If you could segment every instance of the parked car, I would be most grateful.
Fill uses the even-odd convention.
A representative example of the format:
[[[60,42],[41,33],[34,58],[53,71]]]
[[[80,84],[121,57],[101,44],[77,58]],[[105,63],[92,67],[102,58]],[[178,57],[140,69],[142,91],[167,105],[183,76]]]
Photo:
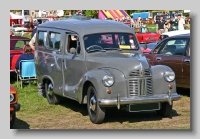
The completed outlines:
[[[158,114],[162,116],[168,116],[171,114],[173,101],[179,100],[180,96],[176,91],[175,76],[174,72],[168,66],[150,66],[146,58],[142,52],[133,29],[124,24],[110,20],[102,20],[86,18],[82,17],[77,19],[69,19],[43,23],[38,26],[36,34],[35,63],[39,90],[44,90],[41,92],[45,92],[48,103],[53,104],[59,104],[61,98],[64,97],[77,101],[81,104],[87,104],[87,109],[91,122],[96,124],[103,123],[107,107],[116,107],[120,110],[125,108],[128,112],[149,111],[157,111]],[[105,39],[106,36],[109,40]]]
[[[189,34],[190,32],[190,30],[183,30],[181,31],[177,30],[175,31],[165,32],[161,34],[160,39],[161,40],[168,37],[178,35],[185,34]]]
[[[141,49],[143,53],[147,53],[151,52],[152,49],[156,46],[157,42],[152,42],[154,43],[147,43],[149,44],[144,43],[140,44]]]
[[[20,110],[20,104],[18,102],[18,94],[15,88],[10,84],[10,128],[12,128],[15,122],[16,116],[16,112]]]
[[[145,54],[145,55],[149,62],[152,66],[157,65],[164,65],[168,66],[175,72],[176,78],[176,83],[177,87],[190,88],[190,34],[183,34],[185,35],[180,35],[169,37],[164,39],[156,45],[154,49],[148,54]]]
[[[15,75],[15,66],[18,59],[21,54],[23,54],[23,47],[25,44],[29,44],[30,39],[25,37],[17,36],[10,36],[10,73],[12,74],[14,73]]]
[[[150,32],[148,28],[146,27],[138,27],[140,28],[135,28],[134,30],[136,34],[137,40],[138,38],[139,43],[146,43],[157,42],[160,38],[160,34],[155,32]]]

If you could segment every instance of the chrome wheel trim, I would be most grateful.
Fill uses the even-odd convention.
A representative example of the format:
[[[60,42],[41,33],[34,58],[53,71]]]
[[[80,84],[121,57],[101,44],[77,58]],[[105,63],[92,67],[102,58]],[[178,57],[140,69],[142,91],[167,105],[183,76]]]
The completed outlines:
[[[95,95],[93,95],[90,99],[90,110],[94,113],[96,113],[96,102]]]

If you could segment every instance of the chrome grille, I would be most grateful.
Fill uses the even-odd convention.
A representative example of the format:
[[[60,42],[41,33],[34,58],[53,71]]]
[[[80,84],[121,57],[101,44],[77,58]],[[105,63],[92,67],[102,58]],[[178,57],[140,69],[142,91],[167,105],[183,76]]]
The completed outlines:
[[[132,96],[138,96],[139,90],[138,80],[136,79],[132,79],[134,80],[130,80],[128,81],[129,87],[129,95]]]
[[[150,78],[144,78],[142,79],[132,79],[128,80],[129,95],[130,97],[135,96],[146,96],[153,95],[152,88],[152,79]]]
[[[146,94],[149,95],[153,95],[152,88],[152,79],[150,78],[151,79],[146,79],[146,86],[147,90]]]
[[[143,76],[147,77],[151,77],[152,76],[150,70],[146,69],[144,71],[144,75],[143,73],[142,75],[140,70],[136,70],[132,71],[129,75],[129,77],[138,77],[142,76],[145,77]]]

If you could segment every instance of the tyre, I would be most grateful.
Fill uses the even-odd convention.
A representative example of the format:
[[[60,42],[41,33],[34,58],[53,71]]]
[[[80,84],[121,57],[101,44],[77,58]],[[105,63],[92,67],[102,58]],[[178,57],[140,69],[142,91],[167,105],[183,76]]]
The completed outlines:
[[[172,111],[172,106],[174,105],[169,105],[169,103],[167,102],[163,103],[161,103],[161,109],[156,111],[159,116],[165,117],[169,117],[170,116]]]
[[[16,118],[16,114],[15,112],[12,116],[12,120],[10,122],[10,128],[12,128],[14,124]]]
[[[55,104],[55,105],[60,103],[60,99],[61,101],[60,97],[61,96],[59,96],[55,94],[54,94],[53,90],[53,86],[51,82],[46,82],[45,85],[45,92],[47,100],[49,104]]]
[[[97,99],[96,95],[97,93],[94,87],[92,85],[90,86],[89,87],[87,91],[87,106],[88,112],[91,122],[95,124],[99,124],[103,123],[105,116],[105,108],[100,107],[98,102]]]

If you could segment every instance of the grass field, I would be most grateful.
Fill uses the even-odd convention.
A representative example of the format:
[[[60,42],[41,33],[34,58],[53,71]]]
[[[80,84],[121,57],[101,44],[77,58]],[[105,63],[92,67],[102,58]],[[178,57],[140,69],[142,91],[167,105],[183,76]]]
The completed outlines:
[[[181,100],[174,102],[173,112],[171,118],[163,118],[157,115],[156,112],[150,112],[130,113],[122,110],[118,111],[117,108],[107,110],[106,116],[105,120],[103,124],[97,125],[91,123],[88,115],[86,105],[82,105],[75,101],[68,99],[64,99],[60,105],[49,105],[45,97],[38,95],[37,90],[36,84],[24,86],[24,88],[17,87],[16,78],[11,77],[11,82],[17,90],[19,94],[19,102],[21,105],[21,109],[17,113],[17,119],[13,127],[15,129],[190,129],[190,90],[180,89],[178,91],[182,96]]]

